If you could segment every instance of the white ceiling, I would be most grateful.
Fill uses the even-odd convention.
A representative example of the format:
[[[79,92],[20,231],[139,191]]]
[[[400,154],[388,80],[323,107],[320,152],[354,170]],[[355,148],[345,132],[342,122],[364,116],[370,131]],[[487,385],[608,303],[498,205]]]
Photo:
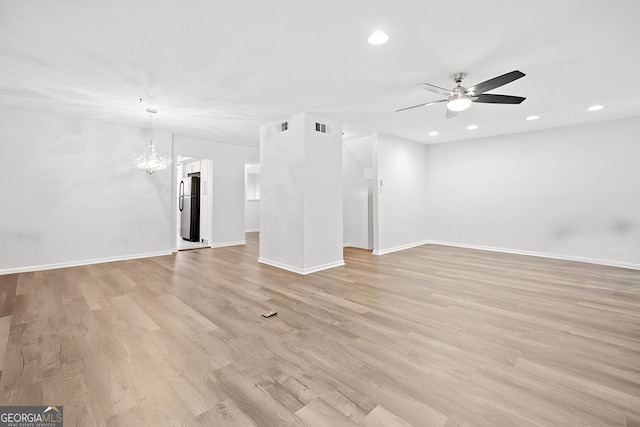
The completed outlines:
[[[376,1],[366,0],[187,0],[124,1],[53,0],[47,1],[0,0],[0,107],[53,110],[63,115],[145,127],[150,122],[145,108],[158,108],[153,126],[182,135],[253,146],[259,145],[259,125],[304,111],[342,120],[346,137],[357,137],[375,130],[427,143],[518,132],[640,115],[640,0],[482,0],[437,1],[415,0]],[[442,98],[414,86],[423,81],[448,88],[454,86],[448,75],[462,70],[469,74],[463,85],[468,86],[516,69],[523,71],[527,76],[491,92],[528,97],[521,105],[476,104],[453,119],[446,120],[444,103],[397,113],[396,109]],[[377,29],[389,33],[389,43],[377,47],[367,44],[367,37]],[[585,111],[594,102],[607,107],[598,113]],[[540,121],[524,121],[529,114],[541,115]],[[472,122],[480,127],[473,132],[465,128]],[[428,137],[430,130],[438,130],[438,137]]]

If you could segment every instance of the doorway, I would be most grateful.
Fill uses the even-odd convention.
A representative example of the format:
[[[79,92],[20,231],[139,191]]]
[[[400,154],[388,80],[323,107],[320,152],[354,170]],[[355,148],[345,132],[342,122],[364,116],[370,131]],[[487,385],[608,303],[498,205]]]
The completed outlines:
[[[197,158],[178,155],[176,165],[177,192],[176,196],[178,200],[176,215],[176,247],[179,251],[211,247],[212,211],[212,161],[208,159]]]
[[[255,232],[259,232],[259,227],[260,221],[259,217],[260,209],[260,163],[248,162],[245,165],[245,233]]]

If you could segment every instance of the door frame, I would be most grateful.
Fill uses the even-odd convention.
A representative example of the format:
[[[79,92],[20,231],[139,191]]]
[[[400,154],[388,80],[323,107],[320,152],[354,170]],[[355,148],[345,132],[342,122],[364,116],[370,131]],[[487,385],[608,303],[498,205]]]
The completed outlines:
[[[174,213],[173,219],[171,223],[172,248],[172,252],[178,252],[178,240],[180,237],[180,212],[178,208],[179,188],[180,181],[182,178],[178,173],[178,169],[182,170],[181,165],[188,159],[192,161],[197,160],[201,160],[201,193],[200,214],[201,222],[200,226],[201,230],[201,242],[203,226],[206,226],[207,235],[206,244],[202,247],[211,247],[212,242],[213,218],[213,163],[212,159],[176,154],[174,157],[174,163],[172,168],[172,209]]]

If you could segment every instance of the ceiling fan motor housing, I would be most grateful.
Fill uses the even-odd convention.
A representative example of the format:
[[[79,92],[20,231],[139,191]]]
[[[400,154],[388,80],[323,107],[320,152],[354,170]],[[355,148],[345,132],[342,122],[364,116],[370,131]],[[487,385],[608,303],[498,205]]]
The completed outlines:
[[[450,102],[457,99],[461,99],[468,98],[468,94],[466,92],[466,88],[465,88],[461,86],[458,86],[453,89],[451,94],[448,98],[449,103]]]
[[[454,97],[462,97],[466,95],[466,88],[465,88],[461,86],[456,86],[452,91],[451,96]]]

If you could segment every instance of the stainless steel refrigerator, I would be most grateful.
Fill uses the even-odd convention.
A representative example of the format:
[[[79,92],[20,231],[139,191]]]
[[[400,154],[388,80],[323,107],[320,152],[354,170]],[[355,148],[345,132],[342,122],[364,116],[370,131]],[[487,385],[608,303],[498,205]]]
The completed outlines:
[[[178,206],[181,213],[180,234],[183,239],[189,241],[196,242],[200,240],[199,232],[200,226],[200,178],[196,176],[190,176],[181,180],[179,188],[179,197]]]

